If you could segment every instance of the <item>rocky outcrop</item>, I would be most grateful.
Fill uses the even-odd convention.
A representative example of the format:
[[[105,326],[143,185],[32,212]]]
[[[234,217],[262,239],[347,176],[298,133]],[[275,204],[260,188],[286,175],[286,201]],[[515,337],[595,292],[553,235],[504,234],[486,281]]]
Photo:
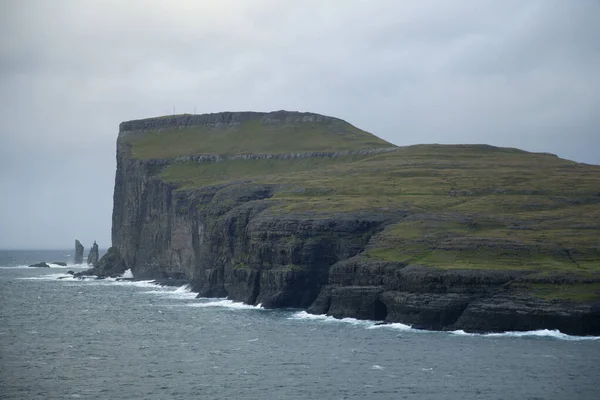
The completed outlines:
[[[115,277],[121,277],[127,268],[117,248],[111,246],[99,261],[92,268],[85,271],[78,272],[73,275],[76,277],[83,277],[93,275],[100,278]]]
[[[80,242],[79,240],[75,240],[75,256],[74,263],[77,264],[81,264],[83,263],[83,259],[84,247]]]
[[[97,243],[94,241],[87,258],[87,263],[88,265],[92,265],[94,266],[98,264],[99,258],[99,251]]]
[[[29,267],[35,267],[50,268],[50,266],[49,264],[62,266],[66,266],[68,265],[64,262],[61,262],[55,261],[53,262],[48,262],[50,263],[44,262],[37,263],[35,264],[29,265]]]
[[[322,289],[318,297],[308,310],[314,314],[327,314],[337,317],[351,317],[409,324],[416,328],[440,330],[462,330],[474,332],[521,331],[553,328],[565,333],[580,335],[600,333],[600,305],[543,300],[518,286],[510,285],[515,282],[528,283],[527,271],[443,270],[420,266],[395,263],[378,262],[358,257],[335,263],[330,270],[329,284]],[[556,285],[565,278],[558,276],[553,279]]]
[[[29,265],[29,267],[38,268],[50,268],[50,266],[45,262],[40,262],[35,264]]]

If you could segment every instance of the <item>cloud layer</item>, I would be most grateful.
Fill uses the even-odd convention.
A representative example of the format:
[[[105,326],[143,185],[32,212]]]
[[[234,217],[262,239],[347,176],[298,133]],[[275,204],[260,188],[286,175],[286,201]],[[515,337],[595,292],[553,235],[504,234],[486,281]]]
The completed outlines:
[[[70,247],[74,238],[109,246],[114,172],[114,147],[119,121],[173,113],[248,110],[270,111],[280,109],[311,111],[337,116],[399,145],[422,143],[483,143],[549,152],[577,161],[600,164],[600,43],[600,3],[590,0],[571,2],[555,0],[523,1],[371,1],[347,0],[287,2],[274,0],[236,1],[11,1],[0,4],[0,151],[0,183],[5,190],[0,199],[0,248],[31,247]]]

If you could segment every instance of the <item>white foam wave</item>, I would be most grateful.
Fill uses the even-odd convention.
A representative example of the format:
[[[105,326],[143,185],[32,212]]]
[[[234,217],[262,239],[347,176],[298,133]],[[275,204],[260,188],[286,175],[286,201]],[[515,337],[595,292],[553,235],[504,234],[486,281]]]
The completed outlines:
[[[331,323],[343,323],[360,326],[371,327],[376,325],[378,323],[376,321],[364,320],[360,320],[353,318],[344,318],[340,319],[325,315],[321,314],[311,314],[304,311],[300,311],[291,315],[288,319],[293,320],[310,320],[321,321]]]
[[[134,278],[133,274],[131,270],[132,269],[127,269],[122,275],[121,277],[124,278],[130,279]]]
[[[160,287],[160,289],[153,290],[147,291],[142,292],[142,293],[151,295],[155,295],[166,298],[177,299],[192,299],[196,298],[197,293],[191,291],[191,285],[184,285],[178,288],[166,287]]]
[[[263,310],[262,306],[258,305],[256,306],[230,300],[226,299],[203,299],[203,302],[193,303],[187,304],[187,306],[204,308],[205,307],[219,307],[237,310],[246,310],[250,309],[257,310]]]
[[[463,330],[456,330],[454,331],[449,331],[449,333],[459,336],[474,336],[477,334],[469,333],[468,333]]]
[[[305,311],[300,311],[295,313],[290,317],[288,319],[312,320],[321,320],[325,321],[334,320],[335,318],[322,314],[310,314]]]
[[[92,285],[96,286],[101,285],[110,285],[129,286],[145,288],[163,288],[152,280],[144,281],[128,281],[118,280],[118,278],[112,278],[98,279],[94,277],[88,277],[76,278],[72,275],[64,273],[52,273],[50,274],[40,275],[42,276],[18,278],[24,280],[33,280],[56,281],[63,281],[80,282],[84,285]]]
[[[182,286],[177,288],[174,292],[177,293],[190,293],[191,291],[191,286],[189,285],[184,285]]]
[[[153,280],[137,281],[128,281],[118,280],[115,278],[107,278],[105,279],[92,281],[93,283],[98,282],[103,283],[101,282],[113,284],[121,286],[128,286],[144,288],[150,288],[163,287],[157,283]]]
[[[367,329],[374,329],[385,328],[398,330],[403,331],[410,331],[417,332],[422,330],[412,328],[410,325],[408,325],[400,323],[386,323],[384,324],[372,324],[374,325],[368,327]]]
[[[498,337],[540,337],[571,341],[594,340],[600,340],[600,336],[576,336],[564,334],[558,330],[554,330],[542,329],[544,330],[524,331],[512,331],[496,333],[488,333],[484,334],[474,333],[469,333],[462,330],[451,331],[452,334],[462,336]]]
[[[88,266],[84,266],[77,264],[67,264],[66,266],[58,265],[59,264],[46,263],[49,265],[50,269],[84,269],[88,268]],[[43,270],[47,270],[49,268],[41,267],[31,267],[28,265],[20,265],[16,266],[0,266],[0,269],[28,269],[35,270],[39,269]]]
[[[48,264],[50,268],[57,268],[61,269],[74,268],[82,268],[81,266],[73,265],[68,264],[64,266],[62,265],[50,263],[46,263]]]
[[[24,280],[43,280],[47,281],[64,280],[75,280],[72,275],[64,273],[54,273],[50,274],[46,274],[41,276],[33,277],[27,277],[19,278],[17,279]]]
[[[357,320],[353,318],[349,318],[337,319],[333,317],[325,315],[318,315],[310,314],[305,311],[301,311],[294,314],[287,319],[320,321],[325,322],[335,322],[348,323],[363,326],[367,329],[391,329],[409,332],[420,333],[434,333],[437,331],[429,331],[413,328],[409,325],[398,323],[388,323],[382,324],[381,322],[365,320]],[[553,330],[543,329],[545,330],[525,331],[511,331],[507,332],[482,334],[476,333],[469,333],[462,330],[449,331],[448,333],[459,336],[499,337],[507,338],[508,337],[540,337],[571,341],[592,340],[600,340],[600,336],[574,336],[565,334],[557,330]]]

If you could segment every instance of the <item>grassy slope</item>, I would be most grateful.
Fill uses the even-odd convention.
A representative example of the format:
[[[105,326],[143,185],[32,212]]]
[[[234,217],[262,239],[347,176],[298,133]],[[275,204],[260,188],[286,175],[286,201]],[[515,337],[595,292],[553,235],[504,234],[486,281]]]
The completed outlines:
[[[597,277],[600,272],[600,167],[576,163],[545,154],[530,153],[518,150],[476,145],[420,145],[401,148],[396,152],[367,156],[351,156],[334,159],[318,158],[290,160],[235,160],[212,164],[179,163],[171,165],[162,174],[163,179],[188,187],[243,180],[279,184],[281,188],[274,197],[272,211],[278,213],[310,213],[314,218],[344,211],[401,209],[411,212],[413,217],[388,227],[373,239],[364,256],[377,259],[415,263],[442,268],[511,269],[531,271],[541,276],[567,272],[579,277]],[[313,124],[262,128],[257,121],[221,132],[205,130],[153,133],[133,142],[133,155],[139,158],[166,158],[189,154],[283,153],[293,151],[324,151],[384,147],[390,144],[348,125]],[[544,299],[549,296],[577,298],[573,293],[582,291],[550,286],[536,289]],[[598,287],[585,286],[590,297],[598,298]]]
[[[280,153],[314,151],[336,151],[386,147],[392,145],[343,121],[333,119],[328,121],[273,125],[264,125],[258,120],[250,121],[234,126],[216,128],[209,126],[201,126],[182,129],[170,129],[145,133],[139,137],[133,136],[131,140],[135,143],[133,150],[134,157],[142,159],[161,158],[172,158],[180,156],[203,154],[218,154],[222,155]]]

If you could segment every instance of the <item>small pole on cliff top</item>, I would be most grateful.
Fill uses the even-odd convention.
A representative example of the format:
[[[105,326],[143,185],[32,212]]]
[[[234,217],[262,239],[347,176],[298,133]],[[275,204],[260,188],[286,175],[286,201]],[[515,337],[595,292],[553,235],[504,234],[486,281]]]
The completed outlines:
[[[173,106],[173,115],[175,115],[175,106]]]

